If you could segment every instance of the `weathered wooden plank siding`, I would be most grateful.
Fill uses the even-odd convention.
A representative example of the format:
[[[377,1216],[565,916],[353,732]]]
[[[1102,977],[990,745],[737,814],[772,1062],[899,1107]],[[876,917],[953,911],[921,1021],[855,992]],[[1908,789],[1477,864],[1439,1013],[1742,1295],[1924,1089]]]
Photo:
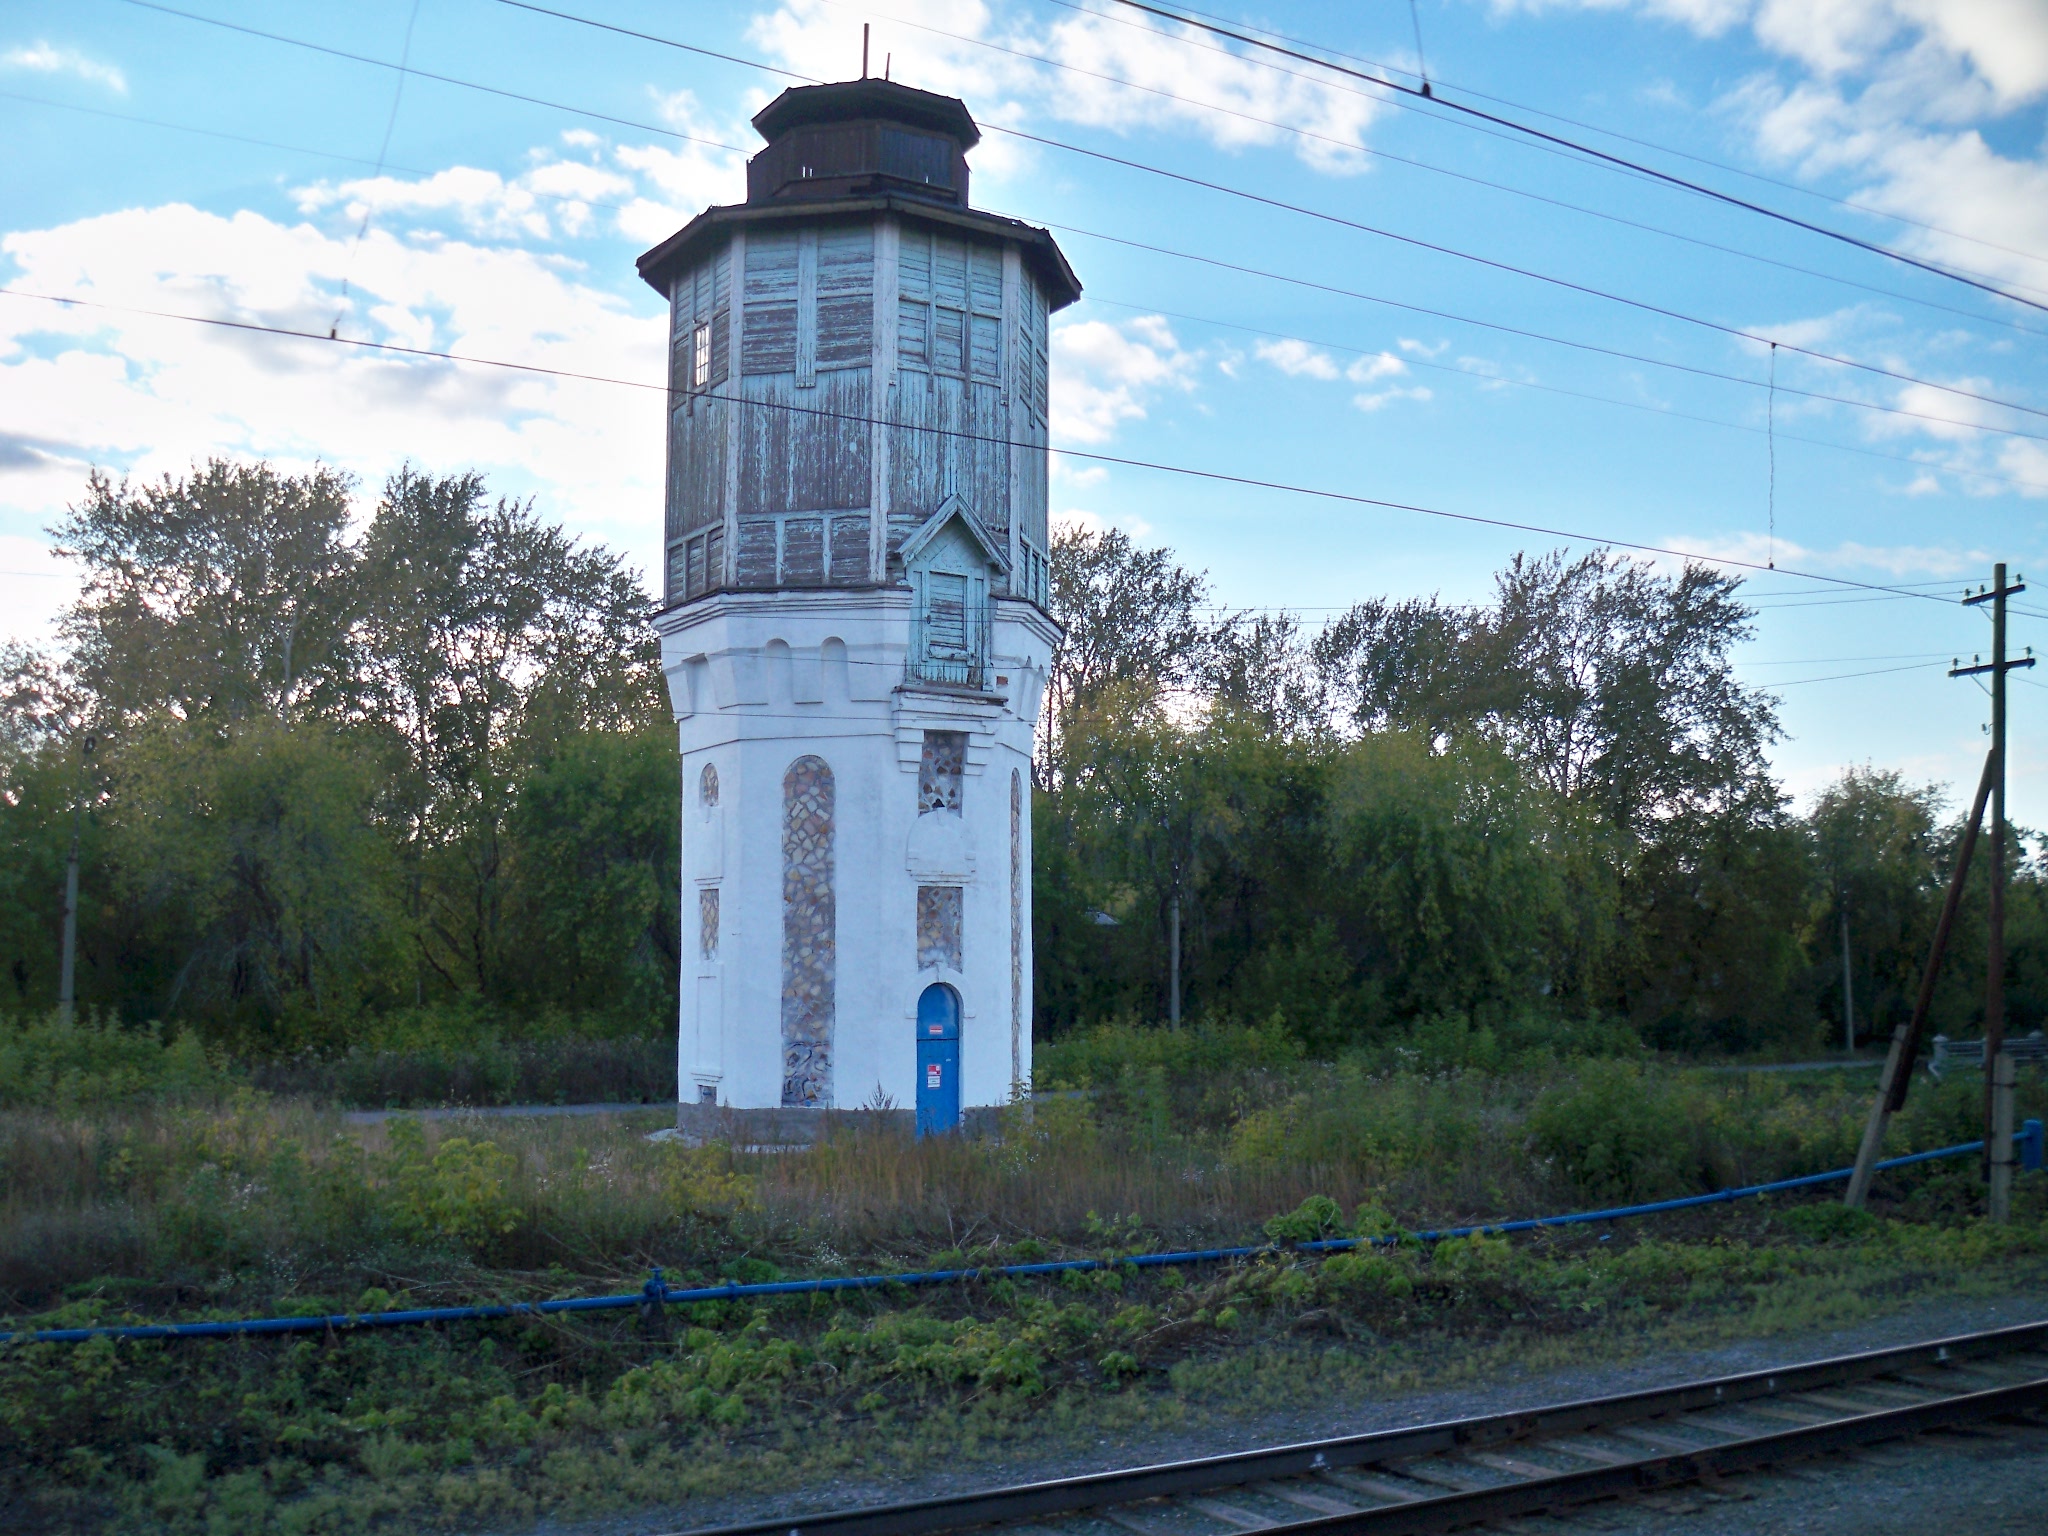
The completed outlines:
[[[1034,276],[999,244],[979,243],[908,220],[885,218],[792,229],[736,230],[731,247],[676,280],[671,292],[671,416],[666,516],[668,600],[679,602],[733,582],[743,587],[849,585],[901,578],[897,550],[949,493],[958,494],[1017,566],[1012,589],[1029,596],[1047,548],[1047,310]]]
[[[795,373],[798,296],[799,238],[795,231],[758,230],[750,232],[745,255],[745,325],[741,341],[743,375]]]
[[[814,389],[797,390],[790,375],[743,379],[745,395],[761,404],[742,407],[739,515],[866,508],[870,493],[869,377],[866,370],[841,369],[819,375]]]
[[[873,336],[874,229],[871,223],[822,229],[818,238],[816,358],[817,369],[868,368],[872,362]]]

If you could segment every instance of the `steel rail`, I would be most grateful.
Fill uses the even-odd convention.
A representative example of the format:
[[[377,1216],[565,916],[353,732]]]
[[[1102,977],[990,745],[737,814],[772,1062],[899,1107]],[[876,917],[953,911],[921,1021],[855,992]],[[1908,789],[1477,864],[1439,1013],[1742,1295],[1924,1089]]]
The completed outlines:
[[[687,1536],[921,1536],[1035,1519],[1068,1517],[1115,1506],[1217,1492],[1262,1483],[1603,1430],[1864,1382],[1905,1371],[2048,1348],[2048,1322],[2038,1322],[1706,1380],[1507,1412],[911,1502],[697,1529]],[[2048,1407],[2048,1373],[2027,1381],[1956,1393],[1928,1402],[1864,1413],[1842,1412],[1827,1422],[1645,1456],[1378,1507],[1271,1523],[1265,1529],[1306,1533],[1439,1531],[1472,1522],[1588,1502],[1819,1455],[1955,1424]]]

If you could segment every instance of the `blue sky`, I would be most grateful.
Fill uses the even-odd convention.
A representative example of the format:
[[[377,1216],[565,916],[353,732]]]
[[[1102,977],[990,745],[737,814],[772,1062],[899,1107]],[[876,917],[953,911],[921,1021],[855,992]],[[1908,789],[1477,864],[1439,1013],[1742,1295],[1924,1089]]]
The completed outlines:
[[[1389,93],[1167,26],[1111,1],[678,3],[561,0],[553,7],[822,79],[856,75],[864,20],[876,71],[965,98],[979,120],[1155,167],[1141,170],[991,131],[973,157],[976,204],[1054,225],[1088,292],[1055,336],[1055,442],[1098,451],[1954,595],[2001,557],[2047,581],[2048,419],[1970,396],[2048,409],[2048,313],[1391,98]],[[786,79],[486,0],[359,0],[350,6],[182,0],[177,8],[378,62],[267,40],[120,0],[15,0],[0,13],[0,283],[131,308],[236,318],[651,382],[661,380],[662,305],[634,276],[632,258],[709,203],[740,199],[749,117]],[[1289,4],[1253,12],[1229,16],[1411,75],[1423,51],[1437,90],[2048,301],[2048,11],[2034,0],[1627,0]],[[0,296],[0,635],[36,639],[72,588],[44,533],[95,466],[152,478],[213,452],[342,465],[370,492],[400,463],[469,468],[651,568],[660,526],[660,394],[207,330],[171,320]],[[1854,761],[1967,788],[1982,749],[1983,691],[1945,676],[1947,658],[1988,646],[1985,620],[1948,602],[1838,591],[1777,572],[1746,587],[1761,611],[1742,673],[1781,692],[1780,772],[1802,797]],[[1210,571],[1221,601],[1323,615],[1379,593],[1483,598],[1500,563],[1541,536],[1066,459],[1055,473],[1055,513],[1118,524]],[[2048,690],[2014,684],[2014,814],[2048,826]],[[1227,185],[1713,323],[1695,324],[1155,174]],[[1718,325],[1928,380],[1915,385],[1802,357],[1758,345]],[[2048,647],[2048,619],[2015,618],[2014,644]],[[434,74],[582,109],[579,114],[429,78]]]

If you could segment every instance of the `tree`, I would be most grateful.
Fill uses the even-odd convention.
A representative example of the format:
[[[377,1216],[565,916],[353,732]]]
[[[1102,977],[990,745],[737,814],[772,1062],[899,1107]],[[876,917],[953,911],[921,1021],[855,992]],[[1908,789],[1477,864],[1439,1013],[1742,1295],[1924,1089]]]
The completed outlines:
[[[356,673],[352,645],[357,556],[346,538],[350,511],[348,477],[320,466],[300,476],[282,475],[266,464],[238,465],[215,458],[188,476],[137,489],[93,471],[84,498],[54,530],[58,553],[83,564],[84,590],[60,623],[78,685],[93,702],[96,722],[112,729],[160,716],[225,726],[260,714],[286,720],[302,710],[332,716],[346,710]]]
[[[116,854],[132,902],[151,915],[177,961],[163,1008],[206,1015],[213,1033],[257,1054],[342,1043],[348,1025],[389,979],[397,937],[393,861],[373,817],[378,768],[328,727],[257,717],[217,737],[163,728],[131,741],[123,759],[121,790],[111,811]]]
[[[1843,1016],[1839,945],[1846,920],[1857,1012],[1865,1033],[1882,1037],[1912,1009],[1936,913],[1943,894],[1943,870],[1937,865],[1937,822],[1943,801],[1936,785],[1910,787],[1900,774],[1866,768],[1849,770],[1817,798],[1806,819],[1822,881],[1815,898],[1813,947],[1819,992],[1832,1018]]]
[[[1562,554],[1516,558],[1501,575],[1478,660],[1507,683],[1507,695],[1492,707],[1484,727],[1558,795],[1592,802],[1613,825],[1648,838],[1661,820],[1686,811],[1734,811],[1767,774],[1762,751],[1778,735],[1774,707],[1766,695],[1743,687],[1733,676],[1730,648],[1749,635],[1750,611],[1734,598],[1740,580],[1691,562],[1673,579],[1647,565],[1600,551],[1568,563]]]
[[[392,476],[364,542],[365,611],[363,640],[373,714],[392,740],[401,764],[389,805],[407,872],[419,964],[418,996],[430,974],[444,987],[500,996],[507,887],[504,833],[518,781],[557,737],[585,729],[630,730],[663,717],[657,656],[638,579],[616,554],[582,546],[535,515],[530,504],[488,500],[482,478],[472,473],[431,480],[407,468]]]
[[[1379,598],[1356,604],[1318,634],[1311,648],[1312,663],[1338,719],[1358,733],[1414,729],[1436,742],[1476,725],[1489,707],[1493,677],[1481,667],[1478,640],[1486,628],[1482,611],[1448,605],[1434,597],[1393,602]]]
[[[1213,629],[1201,613],[1209,595],[1206,578],[1175,565],[1168,550],[1140,550],[1123,531],[1067,527],[1055,533],[1051,555],[1051,602],[1064,634],[1053,653],[1041,723],[1038,771],[1042,788],[1059,783],[1064,769],[1065,735],[1071,724],[1113,688],[1174,689],[1201,677],[1213,646]]]
[[[1311,645],[1296,614],[1231,614],[1212,631],[1203,679],[1206,693],[1219,704],[1245,716],[1271,734],[1309,739],[1326,733],[1329,725],[1322,681],[1314,665]]]
[[[521,995],[538,1006],[644,1020],[672,1016],[680,956],[678,945],[680,876],[676,813],[681,797],[680,766],[673,732],[665,722],[633,731],[586,730],[553,743],[547,755],[527,769],[515,794],[508,826],[511,942],[507,956]]]

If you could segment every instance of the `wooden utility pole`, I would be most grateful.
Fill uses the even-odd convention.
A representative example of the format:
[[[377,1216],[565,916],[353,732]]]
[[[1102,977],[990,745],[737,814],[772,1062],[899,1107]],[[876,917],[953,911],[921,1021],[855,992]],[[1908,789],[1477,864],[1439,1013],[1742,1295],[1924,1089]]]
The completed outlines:
[[[2003,1222],[2009,1191],[2012,1151],[2009,1132],[2002,1145],[1997,1134],[2001,1094],[2005,1097],[2004,1122],[2011,1124],[2011,1076],[1999,1070],[2004,1046],[2005,894],[2007,872],[2005,803],[2007,712],[2006,673],[2035,663],[2030,651],[2023,659],[2007,660],[2007,598],[2026,590],[2021,580],[2008,586],[2005,563],[1996,564],[1992,588],[1964,597],[1966,606],[1992,605],[1993,640],[1991,662],[1952,667],[1951,677],[1989,674],[1991,680],[1993,793],[1989,853],[1988,953],[1985,1001],[1984,1078],[1985,1174],[1992,1187],[1992,1219]]]
[[[83,805],[92,757],[96,748],[96,738],[89,734],[82,739],[80,751],[79,783],[74,793],[72,834],[67,862],[65,892],[62,919],[58,1013],[62,1022],[68,1026],[75,1017],[75,960],[79,889],[79,869]]]
[[[1987,755],[1936,930],[1911,1021],[1895,1030],[1874,1103],[1869,1116],[1844,1201],[1849,1208],[1863,1207],[1890,1117],[1903,1106],[1949,936],[1960,903],[1994,777],[1994,759]]]
[[[1853,1056],[1855,1051],[1854,1007],[1849,922],[1845,897],[1839,897],[1842,960],[1844,1044],[1846,1054]]]

